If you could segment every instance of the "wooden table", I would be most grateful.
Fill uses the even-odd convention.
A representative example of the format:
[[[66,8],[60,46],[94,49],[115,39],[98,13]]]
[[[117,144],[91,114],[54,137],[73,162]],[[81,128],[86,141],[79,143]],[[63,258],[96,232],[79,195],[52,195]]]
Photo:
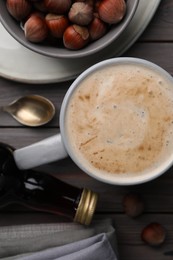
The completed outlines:
[[[115,221],[117,231],[118,247],[120,255],[120,260],[156,260],[173,260],[173,173],[171,169],[165,174],[157,179],[145,184],[128,187],[118,187],[102,183],[93,179],[84,173],[68,158],[59,162],[50,164],[38,169],[53,174],[62,180],[80,187],[84,186],[92,189],[100,194],[96,215],[102,218],[108,217],[112,217]],[[57,133],[59,130],[58,125],[59,119],[58,112],[60,108],[62,100],[71,82],[58,84],[51,84],[39,85],[19,83],[0,78],[0,104],[4,105],[23,95],[32,94],[39,94],[51,99],[56,107],[57,113],[53,121],[47,126],[40,128],[31,128],[23,127],[7,114],[3,113],[0,114],[0,141],[7,143],[17,148],[25,146]],[[166,70],[173,75],[173,0],[163,0],[150,24],[142,35],[138,40],[123,56],[131,56],[143,58],[153,62],[161,66]],[[16,212],[14,208],[12,211],[2,211],[0,215],[0,225],[7,225],[27,223],[35,223],[54,222],[58,221],[57,217],[53,215],[26,211],[20,212]],[[159,222],[166,228],[167,236],[165,243],[160,248],[153,248],[143,243],[140,237],[141,231],[149,222]],[[134,192],[138,192],[142,195],[145,205],[145,212],[140,217],[133,219],[127,216],[123,211],[122,202],[124,195],[130,191]],[[172,255],[169,254],[170,250]]]

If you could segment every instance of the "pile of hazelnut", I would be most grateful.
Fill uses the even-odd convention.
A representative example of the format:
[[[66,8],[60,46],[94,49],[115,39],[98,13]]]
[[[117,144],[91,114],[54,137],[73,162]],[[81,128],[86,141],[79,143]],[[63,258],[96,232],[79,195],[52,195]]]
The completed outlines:
[[[151,246],[159,246],[163,244],[166,238],[166,231],[163,225],[157,222],[152,222],[145,226],[141,232],[141,239],[146,243]],[[127,216],[132,217],[130,218],[135,218],[141,215],[144,211],[144,202],[140,194],[129,192],[123,198],[122,204],[125,212]]]
[[[118,23],[122,20],[126,12],[126,4],[125,0],[6,0],[6,7],[11,16],[21,23],[22,21],[25,36],[28,41],[36,43],[43,42],[50,38],[56,39],[63,44],[64,47],[73,50],[81,49],[89,43],[98,39],[105,35],[110,27],[110,25]]]

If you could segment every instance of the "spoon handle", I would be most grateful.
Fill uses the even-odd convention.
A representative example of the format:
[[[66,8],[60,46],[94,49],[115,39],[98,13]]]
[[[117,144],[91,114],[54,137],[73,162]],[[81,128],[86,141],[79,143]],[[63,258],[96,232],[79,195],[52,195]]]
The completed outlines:
[[[0,106],[0,112],[2,112],[6,111],[6,107],[4,106]]]

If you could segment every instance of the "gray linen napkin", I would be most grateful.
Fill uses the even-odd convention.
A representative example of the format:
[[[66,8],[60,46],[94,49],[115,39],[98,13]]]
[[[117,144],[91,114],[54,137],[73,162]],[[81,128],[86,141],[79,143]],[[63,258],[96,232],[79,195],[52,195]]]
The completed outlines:
[[[115,230],[113,226],[112,220],[108,219],[103,220],[96,220],[88,227],[83,226],[75,223],[41,224],[35,224],[16,226],[0,227],[0,258],[6,260],[55,260],[57,259],[62,260],[107,260],[116,260],[117,256],[116,239]]]
[[[79,241],[62,246],[57,247],[40,251],[32,254],[23,255],[19,255],[15,257],[11,258],[5,258],[3,259],[30,260],[117,260],[115,253],[110,245],[110,244],[105,234],[101,234]]]

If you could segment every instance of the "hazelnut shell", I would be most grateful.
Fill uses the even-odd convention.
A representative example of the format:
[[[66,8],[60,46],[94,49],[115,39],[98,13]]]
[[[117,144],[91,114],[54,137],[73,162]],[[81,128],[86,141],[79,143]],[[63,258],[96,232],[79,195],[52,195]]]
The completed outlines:
[[[146,226],[142,231],[141,235],[141,239],[146,243],[151,246],[159,246],[164,243],[166,237],[166,233],[165,229],[161,224],[154,222]]]
[[[122,203],[124,210],[124,211],[129,217],[133,217],[133,218],[138,216],[142,214],[144,210],[144,203],[140,195],[136,193],[131,193],[133,192],[126,194],[123,199]]]

